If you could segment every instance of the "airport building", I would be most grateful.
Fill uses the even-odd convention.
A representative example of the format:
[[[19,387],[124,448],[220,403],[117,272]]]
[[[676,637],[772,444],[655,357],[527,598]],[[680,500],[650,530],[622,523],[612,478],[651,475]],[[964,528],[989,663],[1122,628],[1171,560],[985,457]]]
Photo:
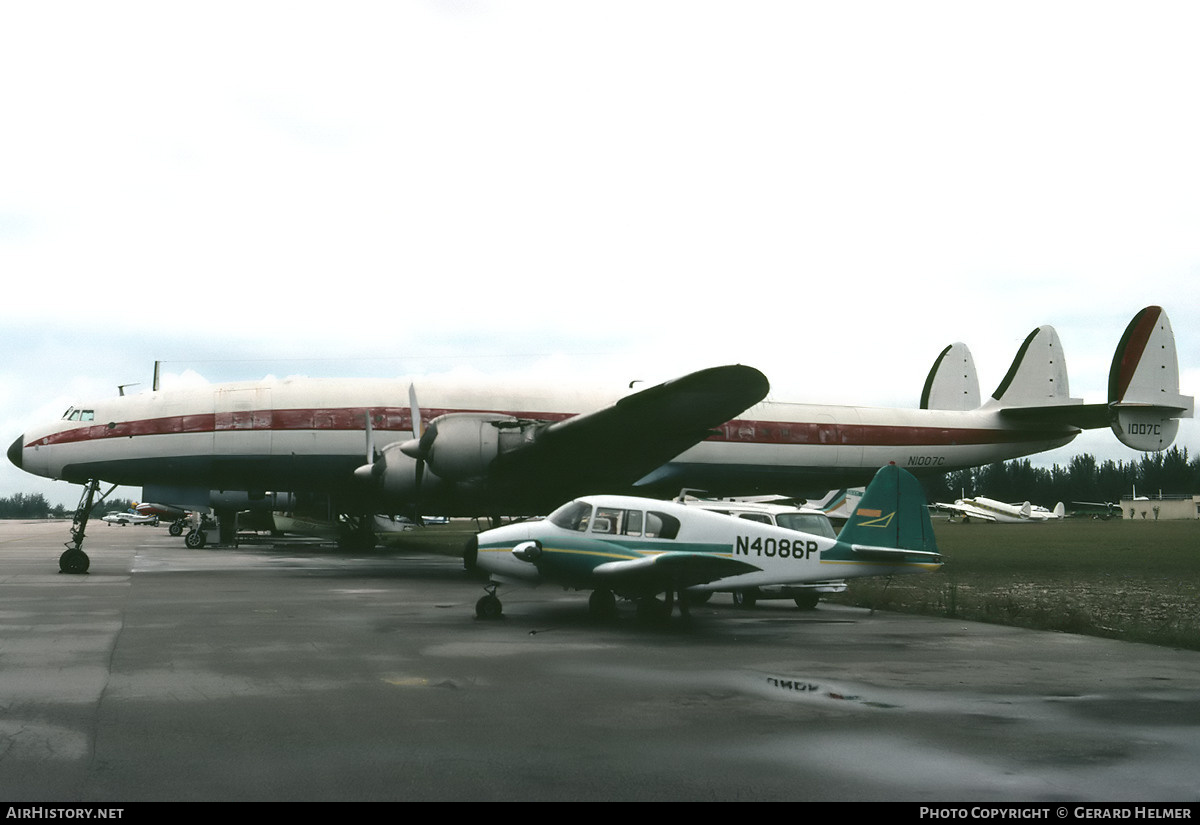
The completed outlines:
[[[1120,505],[1123,518],[1138,520],[1183,520],[1200,518],[1200,495],[1160,495],[1153,497],[1121,498]]]

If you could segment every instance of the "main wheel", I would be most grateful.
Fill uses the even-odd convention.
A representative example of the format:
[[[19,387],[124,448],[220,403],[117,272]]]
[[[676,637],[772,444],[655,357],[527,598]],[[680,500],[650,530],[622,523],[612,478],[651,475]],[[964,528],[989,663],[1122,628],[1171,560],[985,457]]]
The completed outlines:
[[[804,610],[811,610],[815,609],[819,601],[820,597],[818,593],[806,593],[793,598],[797,608]]]
[[[610,590],[598,589],[593,591],[589,598],[589,613],[594,617],[604,619],[610,618],[614,616],[616,612],[616,600],[614,595]]]
[[[757,594],[753,591],[733,591],[731,594],[732,602],[735,607],[746,609],[752,608],[756,605],[757,599]]]
[[[185,546],[190,549],[199,549],[204,547],[206,542],[206,536],[204,532],[199,530],[190,530],[185,537]]]

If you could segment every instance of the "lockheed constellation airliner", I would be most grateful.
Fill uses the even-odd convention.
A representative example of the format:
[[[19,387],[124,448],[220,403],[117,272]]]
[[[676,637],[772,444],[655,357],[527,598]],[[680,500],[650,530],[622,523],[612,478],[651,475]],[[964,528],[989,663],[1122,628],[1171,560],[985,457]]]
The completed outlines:
[[[73,406],[57,421],[28,429],[7,451],[13,464],[39,476],[86,484],[104,482],[143,487],[143,499],[208,510],[212,491],[240,491],[254,497],[269,491],[323,495],[334,513],[359,514],[527,515],[548,512],[563,501],[592,492],[670,497],[686,487],[718,495],[777,493],[792,495],[865,484],[879,467],[891,463],[916,472],[942,472],[1028,455],[1068,444],[1082,429],[1110,426],[1121,441],[1136,450],[1161,450],[1172,444],[1181,417],[1192,416],[1193,398],[1180,395],[1175,340],[1166,314],[1160,307],[1147,307],[1134,316],[1117,348],[1110,373],[1108,404],[1086,404],[1070,396],[1061,344],[1052,326],[1038,327],[1025,339],[1001,385],[982,404],[970,351],[960,343],[946,348],[928,375],[919,410],[765,402],[769,381],[759,370],[741,364],[707,369],[622,397],[556,398],[552,390],[532,395],[501,387],[440,387],[418,381],[299,379],[228,384],[118,396]],[[87,570],[87,557],[77,545],[59,560],[64,570]]]

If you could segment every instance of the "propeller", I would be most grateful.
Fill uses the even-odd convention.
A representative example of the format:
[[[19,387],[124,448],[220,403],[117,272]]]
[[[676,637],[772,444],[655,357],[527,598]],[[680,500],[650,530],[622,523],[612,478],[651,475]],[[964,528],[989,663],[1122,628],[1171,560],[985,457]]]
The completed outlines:
[[[368,408],[365,412],[365,463],[354,471],[355,477],[365,481],[374,480],[382,469],[377,463],[381,455],[376,449],[374,443],[373,422],[371,412]]]
[[[410,383],[409,392],[409,399],[412,430],[412,439],[401,445],[401,452],[416,460],[415,475],[415,486],[418,496],[421,489],[426,461],[429,453],[429,445],[423,445],[426,429],[423,424],[420,409],[414,384]],[[430,443],[436,435],[436,427],[430,427],[431,432]]]

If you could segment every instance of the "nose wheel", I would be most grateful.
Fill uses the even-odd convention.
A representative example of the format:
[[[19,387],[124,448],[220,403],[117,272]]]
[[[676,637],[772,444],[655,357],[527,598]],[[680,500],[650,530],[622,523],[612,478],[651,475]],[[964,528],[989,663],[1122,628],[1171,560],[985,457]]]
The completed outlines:
[[[475,607],[475,614],[478,619],[489,620],[494,620],[500,618],[502,614],[502,604],[500,600],[496,595],[497,584],[490,583],[485,586],[486,595],[479,599]]]
[[[90,559],[82,549],[86,533],[86,529],[93,507],[101,502],[118,486],[113,484],[106,493],[97,500],[95,497],[100,488],[100,481],[94,479],[87,482],[75,513],[71,530],[71,541],[66,544],[67,550],[61,554],[59,559],[60,573],[69,574],[86,574],[90,566]]]

